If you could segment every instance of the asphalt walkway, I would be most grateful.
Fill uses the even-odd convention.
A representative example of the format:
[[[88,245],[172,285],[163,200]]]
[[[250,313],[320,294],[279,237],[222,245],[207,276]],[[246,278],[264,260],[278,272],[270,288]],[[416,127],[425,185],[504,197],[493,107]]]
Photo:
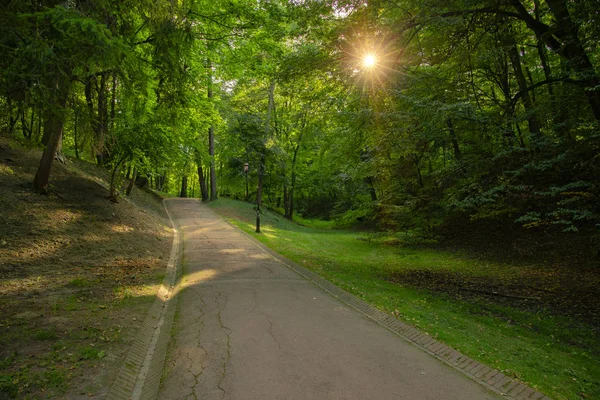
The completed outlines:
[[[322,290],[286,266],[195,199],[167,202],[168,211],[177,222],[183,235],[183,273],[180,288],[177,312],[158,399],[223,399],[258,400],[281,399],[437,399],[496,399],[500,397],[404,340]]]

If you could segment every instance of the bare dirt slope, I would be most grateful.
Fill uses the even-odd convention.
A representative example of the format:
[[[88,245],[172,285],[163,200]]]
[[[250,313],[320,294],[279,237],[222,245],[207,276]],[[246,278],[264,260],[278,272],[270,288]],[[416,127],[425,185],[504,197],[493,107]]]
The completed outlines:
[[[0,398],[80,398],[105,394],[152,301],[165,269],[171,245],[172,231],[160,200],[135,188],[129,201],[122,200],[116,204],[107,200],[108,191],[100,185],[102,170],[87,165],[85,174],[73,164],[65,166],[56,162],[52,173],[50,195],[40,196],[29,189],[41,155],[39,150],[25,149],[16,143],[0,138]]]

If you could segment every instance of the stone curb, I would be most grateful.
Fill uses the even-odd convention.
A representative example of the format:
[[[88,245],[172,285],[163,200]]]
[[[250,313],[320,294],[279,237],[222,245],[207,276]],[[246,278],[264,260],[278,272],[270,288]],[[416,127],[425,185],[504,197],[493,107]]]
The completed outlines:
[[[509,399],[520,400],[551,400],[549,397],[519,381],[508,377],[498,370],[491,368],[472,359],[413,327],[367,303],[361,299],[347,292],[313,272],[301,266],[270,249],[255,238],[219,216],[222,219],[246,236],[256,246],[295,272],[307,279],[320,288],[379,324],[408,342],[412,345],[422,350],[493,392]]]
[[[157,397],[172,326],[178,299],[179,283],[181,275],[181,268],[180,268],[183,243],[179,226],[173,218],[166,205],[168,199],[164,199],[163,204],[171,222],[174,233],[172,248],[164,279],[157,293],[156,298],[147,315],[130,349],[117,377],[113,383],[106,398],[110,400],[137,400],[156,399]]]

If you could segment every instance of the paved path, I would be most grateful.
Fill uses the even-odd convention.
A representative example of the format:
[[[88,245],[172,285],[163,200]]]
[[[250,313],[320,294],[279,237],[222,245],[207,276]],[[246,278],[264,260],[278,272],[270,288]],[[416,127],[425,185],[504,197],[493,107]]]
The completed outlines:
[[[405,341],[323,291],[278,261],[197,201],[192,199],[168,202],[169,211],[180,226],[184,243],[182,283],[172,341],[158,399],[237,399],[241,400],[298,399],[441,399],[448,400],[495,399],[499,397]]]

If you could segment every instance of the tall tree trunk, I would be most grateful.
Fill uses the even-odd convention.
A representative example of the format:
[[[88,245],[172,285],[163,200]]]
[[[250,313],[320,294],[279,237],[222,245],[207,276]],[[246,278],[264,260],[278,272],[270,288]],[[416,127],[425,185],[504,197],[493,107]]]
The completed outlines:
[[[217,200],[217,185],[216,174],[215,161],[214,138],[214,126],[209,127],[209,149],[210,163],[209,167],[210,175],[210,200],[212,201]]]
[[[137,178],[137,167],[134,167],[132,176],[128,186],[126,190],[126,195],[129,196],[134,186],[134,184]]]
[[[117,187],[121,185],[120,184],[117,180],[117,174],[119,170],[121,163],[124,161],[125,157],[121,157],[115,165],[112,172],[111,177],[109,191],[109,199],[113,202],[117,203],[118,201],[118,195],[119,195]]]
[[[29,139],[28,128],[26,121],[26,116],[25,111],[24,109],[20,109],[18,113],[18,117],[20,115],[21,122],[21,126],[22,134],[25,139]]]
[[[106,93],[106,84],[107,72],[99,73],[100,80],[99,84],[97,75],[91,75],[86,79],[84,91],[87,105],[92,123],[92,128],[94,135],[93,151],[98,165],[103,165],[106,161],[106,152],[105,141],[108,119],[108,109]],[[97,108],[94,107],[94,91],[97,95]]]
[[[43,133],[41,137],[41,144],[45,146],[47,146],[49,142],[50,138],[51,132],[50,130],[46,129],[46,121],[43,121]],[[42,123],[40,120],[40,124]]]
[[[111,135],[114,131],[115,116],[116,100],[117,80],[117,76],[116,72],[113,72],[112,77],[111,103],[110,104],[110,129]]]
[[[57,74],[52,85],[55,89],[53,94],[55,98],[52,105],[46,111],[44,123],[44,131],[48,133],[48,141],[41,158],[40,163],[33,182],[34,190],[39,193],[46,193],[53,162],[56,154],[62,142],[62,138],[64,126],[64,110],[67,103],[70,87],[70,74]]]
[[[43,122],[41,108],[38,113],[38,122],[37,127],[36,142],[40,142],[42,138],[42,126]]]
[[[373,176],[369,176],[364,179],[364,181],[368,188],[370,196],[372,201],[377,201],[377,195],[374,184],[374,180]]]
[[[288,219],[293,221],[294,207],[295,209],[294,199],[295,201],[294,196],[296,177],[296,173],[295,168],[292,169],[291,178],[291,186],[289,190],[288,199],[289,204],[287,217]]]
[[[184,175],[182,178],[181,184],[181,188],[179,197],[185,198],[187,197],[188,185],[188,179],[187,175]]]
[[[199,159],[197,162],[197,169],[198,175],[201,194],[201,200],[204,202],[208,201],[209,197],[207,187],[206,181],[204,173],[201,162]]]
[[[296,171],[297,157],[300,146],[300,142],[302,138],[301,135],[297,144],[294,149],[291,168],[291,187],[289,188],[288,199],[289,204],[287,213],[286,218],[293,220],[293,216],[295,205],[295,201],[294,196],[296,181],[296,175],[297,177]]]
[[[78,136],[78,110],[76,107],[75,111],[74,120],[74,145],[75,149],[76,159],[80,159],[79,153]]]
[[[462,156],[461,152],[454,127],[451,117],[446,120],[447,125],[449,129],[450,138],[452,143],[455,159],[460,162],[462,160]]]
[[[9,124],[8,135],[12,136],[14,129],[15,126],[18,121],[18,120],[19,115],[17,111],[17,115],[13,118],[13,114],[12,110],[13,110],[12,106],[12,102],[9,98],[8,103]]]
[[[510,34],[506,34],[503,38],[514,73],[521,93],[521,99],[525,108],[526,118],[528,122],[529,130],[532,136],[532,147],[536,146],[535,141],[539,138],[540,130],[539,123],[534,110],[534,104],[531,98],[526,79],[522,67],[518,48],[515,39]]]
[[[213,201],[217,200],[217,185],[215,163],[214,135],[214,125],[211,124],[208,131],[209,149],[210,162],[209,166],[210,176],[210,200]],[[207,91],[207,96],[209,101],[213,98],[212,81],[212,63],[209,58],[207,61],[208,68]]]
[[[287,183],[284,183],[283,188],[283,193],[284,213],[284,217],[289,219],[289,191]]]
[[[267,114],[265,124],[265,138],[263,143],[261,147],[261,151],[258,175],[257,200],[257,206],[260,210],[262,203],[263,181],[263,177],[265,169],[266,157],[266,148],[265,143],[268,139],[270,135],[270,122],[271,116],[274,106],[274,97],[275,81],[271,81],[269,88],[268,97],[268,103]]]

